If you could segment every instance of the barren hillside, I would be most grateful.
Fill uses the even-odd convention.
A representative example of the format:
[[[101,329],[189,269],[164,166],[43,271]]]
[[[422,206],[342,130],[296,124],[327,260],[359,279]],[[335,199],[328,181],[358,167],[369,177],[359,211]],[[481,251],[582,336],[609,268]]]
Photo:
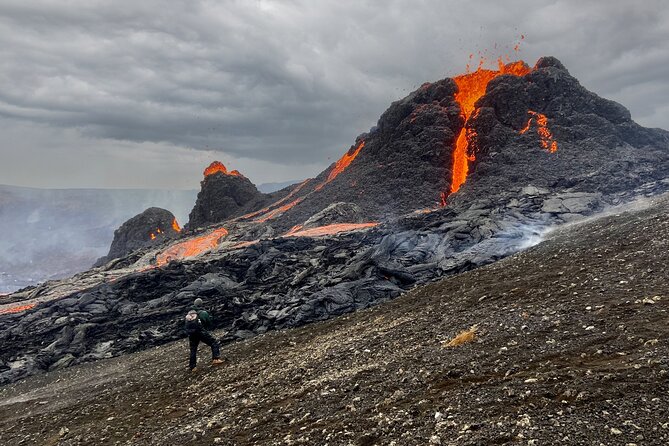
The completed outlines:
[[[416,289],[395,300],[364,311],[296,329],[273,332],[223,348],[228,364],[216,369],[208,367],[206,350],[200,349],[202,372],[192,375],[187,372],[187,344],[183,341],[117,358],[32,377],[0,390],[1,444],[88,444],[169,445],[183,444],[262,445],[295,444],[323,445],[528,444],[666,444],[669,438],[669,317],[669,276],[665,266],[669,257],[669,203],[665,197],[651,202],[651,206],[560,229],[538,245],[505,260]],[[454,347],[445,346],[455,335],[477,324],[474,341]]]

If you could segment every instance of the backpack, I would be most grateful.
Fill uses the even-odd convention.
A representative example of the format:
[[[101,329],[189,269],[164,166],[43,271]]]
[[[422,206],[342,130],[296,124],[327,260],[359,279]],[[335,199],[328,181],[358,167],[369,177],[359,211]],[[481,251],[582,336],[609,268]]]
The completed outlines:
[[[189,335],[198,332],[202,331],[202,323],[196,310],[190,310],[185,317],[185,330]]]

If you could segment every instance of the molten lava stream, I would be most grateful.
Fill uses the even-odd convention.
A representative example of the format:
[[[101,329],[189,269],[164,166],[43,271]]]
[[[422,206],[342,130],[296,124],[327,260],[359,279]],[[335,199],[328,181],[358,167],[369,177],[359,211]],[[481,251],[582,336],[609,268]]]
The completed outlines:
[[[28,310],[34,307],[35,307],[36,304],[26,304],[28,305],[23,305],[2,309],[0,309],[0,314],[12,314],[17,313]]]
[[[224,228],[220,228],[201,236],[188,239],[171,246],[156,256],[156,266],[162,266],[168,263],[172,260],[194,257],[204,252],[217,247],[219,243],[219,239],[227,235],[228,231]]]
[[[254,240],[250,241],[241,241],[230,247],[231,250],[244,248],[258,243],[260,241],[258,240]]]
[[[236,221],[249,219],[269,212],[281,204],[287,201],[300,191],[311,179],[306,179],[301,183],[296,186],[288,195],[266,207],[256,211],[235,218],[231,221]]]
[[[315,191],[319,191],[326,185],[332,181],[341,173],[345,170],[358,155],[365,145],[365,141],[363,139],[354,150],[351,149],[340,158],[337,162],[334,167],[330,172],[327,179],[322,183],[318,185],[314,188]]]
[[[533,120],[536,122],[537,128],[537,133],[540,138],[540,145],[551,153],[557,152],[558,148],[557,142],[553,140],[553,136],[548,127],[548,120],[545,115],[531,110],[527,110],[530,117],[526,126],[518,132],[523,135],[529,131]]]
[[[375,227],[380,223],[376,222],[371,222],[369,223],[345,223],[333,224],[325,226],[307,229],[302,229],[294,231],[295,227],[283,236],[296,237],[314,237],[323,236],[367,228]]]
[[[482,61],[476,71],[457,76],[454,79],[459,91],[455,94],[455,99],[460,106],[464,122],[453,151],[453,157],[451,188],[450,193],[455,193],[466,181],[469,169],[469,162],[474,161],[476,157],[469,153],[469,142],[475,134],[472,129],[471,134],[467,134],[466,125],[475,109],[475,102],[485,94],[488,83],[499,75],[508,74],[519,76],[523,76],[531,72],[531,68],[522,61],[513,62],[505,65],[500,57],[498,61],[498,70],[481,69]]]
[[[293,207],[301,202],[304,198],[298,198],[293,201],[289,203],[279,207],[269,212],[254,220],[256,222],[265,222],[278,216],[284,213]]]

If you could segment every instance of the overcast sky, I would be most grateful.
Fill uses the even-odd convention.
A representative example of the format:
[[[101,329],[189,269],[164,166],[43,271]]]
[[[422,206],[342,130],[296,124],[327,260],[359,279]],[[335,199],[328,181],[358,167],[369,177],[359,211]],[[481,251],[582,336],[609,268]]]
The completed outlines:
[[[197,188],[205,165],[217,158],[258,183],[299,179],[317,174],[347,150],[358,134],[369,129],[391,102],[404,96],[424,82],[463,73],[469,54],[486,51],[487,56],[514,55],[512,48],[524,34],[519,56],[532,65],[540,55],[556,55],[586,87],[629,108],[634,119],[645,126],[669,128],[669,10],[666,1],[481,1],[241,0],[237,1],[67,0],[0,0],[0,184],[46,187],[110,187]]]

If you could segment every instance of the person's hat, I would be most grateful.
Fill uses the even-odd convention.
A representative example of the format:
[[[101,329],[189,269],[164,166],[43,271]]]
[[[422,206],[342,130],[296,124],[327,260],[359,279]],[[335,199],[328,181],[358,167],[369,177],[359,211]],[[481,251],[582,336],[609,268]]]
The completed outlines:
[[[203,300],[200,298],[196,298],[194,302],[195,307],[196,306],[200,306],[203,305]]]

